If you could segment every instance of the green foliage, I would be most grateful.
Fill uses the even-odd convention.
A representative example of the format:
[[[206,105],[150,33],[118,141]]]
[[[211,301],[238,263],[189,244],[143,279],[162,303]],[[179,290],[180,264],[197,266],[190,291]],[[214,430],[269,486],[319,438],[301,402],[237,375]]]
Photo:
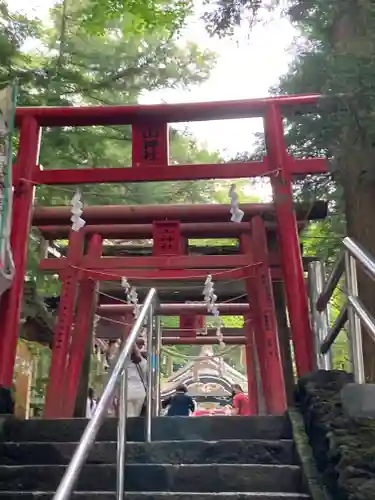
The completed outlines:
[[[373,213],[374,157],[375,131],[373,118],[375,107],[375,42],[375,10],[372,2],[355,2],[334,0],[309,2],[302,0],[290,2],[290,16],[305,36],[297,46],[297,55],[289,71],[281,80],[274,92],[279,94],[292,93],[317,93],[327,96],[321,102],[316,113],[293,118],[288,127],[288,139],[292,149],[299,155],[310,156],[326,156],[329,161],[330,179],[312,179],[315,186],[330,203],[331,215],[327,221],[311,226],[304,234],[304,247],[309,252],[314,252],[331,264],[339,250],[341,238],[347,231],[371,252],[375,251],[373,220],[368,214]],[[366,376],[373,379],[374,375],[373,361],[374,357],[373,344],[364,335]],[[341,336],[335,344],[334,352],[340,366],[347,366],[347,341]],[[373,304],[373,289],[360,282],[361,298],[371,312]],[[345,302],[345,295],[340,288],[333,297],[333,318]]]
[[[176,44],[167,33],[159,30],[143,35],[136,32],[130,37],[122,34],[118,23],[112,22],[103,35],[90,36],[82,26],[80,14],[71,7],[62,10],[57,6],[53,13],[56,28],[44,31],[41,41],[47,52],[43,65],[45,70],[37,76],[38,91],[36,104],[70,105],[75,103],[86,104],[136,104],[142,91],[198,83],[206,78],[215,59],[213,53],[202,51],[194,44]],[[71,127],[63,130],[55,129],[44,131],[40,162],[46,168],[99,167],[124,168],[131,163],[131,131],[129,127]],[[205,191],[199,182],[194,187],[192,183],[158,184],[147,183],[140,185],[100,185],[84,187],[83,191],[85,204],[125,203],[130,204],[167,202],[171,200],[182,201],[195,198],[201,201]],[[216,161],[217,156],[200,150],[189,135],[183,136],[171,130],[171,160],[175,163],[188,163],[195,160]],[[37,194],[37,203],[44,205],[68,204],[75,187],[67,189],[40,187]]]
[[[10,15],[5,5],[1,3],[2,24],[5,28],[0,43],[2,62],[0,59],[0,85],[18,79],[20,86],[19,104],[23,105],[136,104],[140,95],[145,91],[198,83],[206,79],[215,60],[215,55],[207,50],[202,51],[193,43],[176,43],[164,24],[146,32],[135,31],[126,35],[121,31],[121,22],[115,19],[106,24],[105,32],[93,36],[83,21],[80,6],[65,2],[52,9],[52,26],[46,26],[16,15]],[[63,129],[44,129],[40,161],[45,169],[81,167],[99,167],[124,168],[131,164],[131,127],[68,127]],[[158,183],[82,186],[84,205],[186,202],[197,202],[208,201],[214,190],[213,184],[198,182],[183,182],[179,183]],[[171,129],[171,163],[214,163],[220,160],[217,154],[200,149],[189,134],[183,134]],[[75,186],[65,187],[37,187],[36,205],[68,205],[75,191]],[[38,234],[30,241],[28,277],[35,280],[38,258]],[[39,289],[47,293],[58,293],[58,283],[55,277],[48,277],[38,282]],[[37,50],[31,49],[25,53],[23,49],[24,44],[30,37],[36,40]]]
[[[213,238],[206,238],[202,239],[189,239],[189,245],[194,246],[201,246],[203,245],[208,247],[223,246],[238,246],[238,242],[236,239],[230,238],[217,239]]]
[[[350,372],[351,368],[350,367],[349,351],[347,335],[346,332],[341,332],[339,336],[335,342],[332,349],[332,357],[333,367],[336,369],[345,370]]]
[[[204,0],[207,9],[203,16],[208,32],[212,35],[217,35],[220,37],[233,36],[236,28],[241,26],[246,21],[250,27],[261,18],[262,10],[265,7],[275,6],[279,3],[278,0],[213,0]]]
[[[343,2],[335,0],[313,2],[299,1],[291,2],[290,15],[306,37],[297,46],[297,55],[289,71],[281,80],[279,85],[274,91],[279,94],[292,93],[319,93],[323,95],[336,97],[322,100],[318,113],[297,117],[290,123],[289,132],[290,142],[298,151],[310,156],[325,155],[329,158],[332,176],[346,190],[345,181],[352,168],[347,160],[362,153],[364,165],[359,168],[363,185],[373,175],[369,170],[366,157],[375,140],[373,123],[374,103],[374,79],[375,75],[374,52],[374,40],[375,14],[373,5],[368,2]],[[340,191],[339,196],[346,195]]]
[[[303,115],[297,114],[289,117],[286,126],[286,138],[290,154],[299,158],[314,157],[327,157],[330,173],[324,176],[310,176],[294,184],[294,195],[297,200],[312,201],[323,198],[329,202],[329,217],[324,221],[311,224],[304,232],[302,239],[305,255],[319,257],[327,263],[329,269],[338,255],[342,238],[347,232],[356,237],[368,250],[375,251],[373,219],[367,215],[373,212],[373,189],[375,177],[374,162],[375,129],[373,120],[375,107],[375,10],[373,2],[352,2],[348,0],[288,0],[286,8],[291,20],[302,35],[294,40],[293,49],[296,55],[288,71],[271,91],[274,95],[297,94],[320,94],[324,96],[315,112]],[[233,33],[233,28],[248,18],[252,2],[234,0],[230,2],[217,2],[217,9],[211,17],[213,24],[211,31],[224,34]],[[347,364],[347,342],[341,336],[335,345],[338,367]],[[345,295],[340,288],[333,296],[333,320],[345,301]],[[270,3],[265,0],[255,3],[257,14]],[[264,153],[264,138],[259,134],[258,154]],[[371,309],[373,293],[368,294],[367,306]]]
[[[128,2],[93,0],[75,4],[66,0],[56,4],[51,13],[51,24],[47,25],[9,12],[5,3],[0,1],[0,15],[3,29],[0,35],[0,87],[18,79],[20,87],[19,104],[35,106],[43,105],[64,106],[97,104],[102,105],[136,104],[141,94],[146,91],[198,84],[206,79],[215,62],[215,55],[191,43],[176,42],[175,34],[183,24],[191,9],[191,3],[178,1]],[[62,129],[44,129],[40,161],[44,169],[93,167],[124,168],[131,164],[131,131],[129,127],[66,127]],[[228,202],[229,183],[194,182],[82,186],[84,205],[112,204]],[[194,163],[217,163],[221,161],[219,154],[206,151],[188,134],[170,130],[170,162],[176,165]],[[36,280],[41,295],[59,294],[59,283],[56,277],[39,277],[37,271],[39,245],[38,234],[33,234],[30,240],[27,279]],[[68,205],[76,187],[51,187],[37,187],[36,205]],[[176,354],[199,355],[200,346],[175,346]],[[236,182],[241,194],[240,202],[259,201],[241,189],[249,181]],[[225,326],[241,326],[242,318],[223,318]],[[238,363],[240,350],[228,357],[227,362]],[[163,318],[166,327],[177,326],[174,318]],[[46,377],[43,367],[42,387]]]
[[[342,219],[338,221],[336,216],[332,215],[324,221],[320,221],[309,224],[308,228],[303,232],[302,239],[303,247],[305,256],[315,256],[327,263],[329,267],[334,263],[340,251],[342,239],[345,235],[343,226],[344,224]]]
[[[223,319],[224,327],[229,328],[243,328],[244,323],[243,316],[221,316],[222,321]]]
[[[179,328],[179,317],[177,316],[161,316],[161,324],[162,328]]]
[[[136,33],[145,33],[150,32],[155,29],[162,29],[166,32],[172,34],[179,31],[185,23],[186,17],[191,12],[193,4],[188,0],[134,0],[125,2],[120,0],[88,0],[87,5],[84,6],[81,13],[81,18],[86,29],[93,34],[102,34],[105,30],[109,21],[114,20],[121,22],[123,33],[128,35]]]
[[[37,21],[30,20],[22,15],[15,15],[10,13],[6,2],[0,1],[0,8],[1,27],[0,34],[0,86],[4,87],[15,82],[17,80],[24,85],[28,85],[34,75],[29,69],[30,57],[21,50],[25,42],[31,37],[39,36],[40,32]]]
[[[172,31],[178,29],[190,7],[189,3],[135,2],[125,5],[112,1],[113,10],[108,14],[109,3],[101,2],[74,4],[66,1],[56,5],[51,14],[52,24],[48,26],[8,12],[5,3],[0,2],[0,15],[3,29],[0,35],[0,87],[18,79],[20,88],[19,105],[43,105],[66,106],[88,104],[112,105],[121,104],[136,104],[141,94],[146,91],[196,84],[205,80],[215,62],[215,55],[191,43],[175,42]],[[44,129],[40,159],[44,169],[93,167],[126,168],[131,164],[131,127],[66,127],[62,129]],[[219,183],[194,181],[190,182],[81,186],[84,204],[128,204],[221,202],[220,196],[227,192]],[[221,159],[218,153],[212,153],[199,147],[191,135],[170,128],[170,162],[176,165],[194,163],[219,163]],[[39,276],[37,270],[39,258],[39,235],[34,232],[30,237],[27,279],[36,280],[39,293],[44,296],[59,294],[59,282],[56,276]],[[54,187],[42,186],[37,188],[35,204],[45,206],[69,204],[76,187]],[[37,347],[34,354],[38,361],[37,376],[34,382],[33,397],[39,400],[43,394],[48,374],[50,358],[48,348]],[[176,354],[199,355],[200,346],[175,346]],[[91,381],[99,382],[98,362],[93,359]],[[177,326],[175,318],[163,318],[163,322],[170,327]],[[164,9],[163,14],[152,15],[159,8]],[[172,360],[176,366],[177,357]]]

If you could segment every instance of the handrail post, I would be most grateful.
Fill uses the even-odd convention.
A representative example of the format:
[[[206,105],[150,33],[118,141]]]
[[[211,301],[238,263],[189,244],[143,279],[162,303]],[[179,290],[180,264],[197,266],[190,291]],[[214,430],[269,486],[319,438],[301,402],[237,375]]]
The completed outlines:
[[[65,500],[69,498],[73,490],[79,474],[84,463],[96,438],[98,432],[102,423],[106,417],[106,413],[113,398],[118,381],[123,371],[131,349],[133,346],[147,316],[153,308],[156,296],[156,290],[152,287],[147,295],[140,313],[133,326],[117,359],[116,363],[104,389],[102,396],[95,411],[93,416],[86,427],[75,452],[54,495],[53,500]]]
[[[126,430],[127,408],[127,386],[128,382],[127,378],[127,368],[125,368],[121,376],[119,400],[119,414],[118,425],[117,448],[117,473],[116,496],[116,500],[124,500],[125,478],[125,456]]]
[[[162,341],[161,318],[158,314],[155,318],[155,379],[154,383],[155,393],[155,416],[159,416],[160,412],[160,380],[161,382],[160,364]]]
[[[348,302],[349,335],[354,378],[355,382],[361,384],[365,384],[365,379],[363,353],[361,322],[349,300]],[[355,258],[354,258],[347,249],[345,252],[345,257],[346,285],[348,296],[358,298],[358,290],[357,271]]]
[[[154,353],[153,344],[153,331],[154,315],[155,307],[153,303],[149,309],[147,321],[147,344],[148,358],[147,383],[146,390],[147,388],[146,401],[146,417],[145,434],[146,442],[151,442],[152,438],[152,405],[153,383],[154,379],[153,374],[153,351]]]
[[[308,273],[310,293],[309,292],[311,314],[312,330],[314,334],[314,340],[316,359],[316,365],[318,369],[329,370],[332,368],[332,362],[331,353],[323,354],[321,352],[321,347],[329,332],[329,320],[327,306],[320,312],[317,308],[317,302],[324,289],[325,281],[325,275],[324,264],[320,261],[316,260],[309,263],[308,269]]]

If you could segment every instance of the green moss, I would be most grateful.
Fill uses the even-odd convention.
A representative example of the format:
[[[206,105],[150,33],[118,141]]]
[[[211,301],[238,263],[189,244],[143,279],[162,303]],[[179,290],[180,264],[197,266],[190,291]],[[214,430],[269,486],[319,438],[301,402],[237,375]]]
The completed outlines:
[[[293,433],[297,456],[303,472],[304,480],[306,489],[310,494],[313,500],[332,500],[327,489],[324,485],[321,476],[318,471],[308,441],[304,428],[304,423],[299,412],[294,409],[289,409],[289,415],[292,426]]]
[[[341,389],[348,383],[352,381],[350,375],[340,371],[326,372],[320,371],[300,381],[298,385],[297,398],[318,469],[322,476],[324,482],[335,500],[375,500],[375,421],[370,419],[360,420],[355,420],[349,417],[342,408],[340,394]]]

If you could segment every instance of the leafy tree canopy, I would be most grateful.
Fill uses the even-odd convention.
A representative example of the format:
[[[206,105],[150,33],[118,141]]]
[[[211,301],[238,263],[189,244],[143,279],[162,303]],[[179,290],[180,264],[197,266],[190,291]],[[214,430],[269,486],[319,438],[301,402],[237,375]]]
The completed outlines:
[[[51,22],[47,25],[9,11],[5,2],[0,2],[0,15],[3,29],[0,38],[0,86],[18,80],[20,88],[19,105],[44,105],[65,106],[85,104],[136,104],[141,94],[146,91],[198,84],[206,79],[215,62],[215,53],[200,49],[196,44],[176,40],[176,35],[191,11],[190,2],[127,2],[106,2],[94,0],[75,4],[65,1],[56,5],[51,14]],[[131,131],[129,127],[69,127],[62,129],[44,129],[40,161],[45,169],[81,167],[100,167],[123,168],[129,165],[131,160]],[[136,203],[227,202],[228,183],[182,182],[172,183],[83,186],[84,204]],[[221,161],[219,154],[202,149],[189,134],[171,128],[170,135],[171,149],[170,158],[173,163],[216,163]],[[43,205],[68,205],[76,187],[43,187],[37,188],[36,203]],[[35,279],[39,243],[37,233],[29,243],[30,263],[28,278]],[[38,285],[43,294],[56,293],[56,279],[44,278]],[[241,326],[241,318],[224,318],[227,326]],[[250,197],[243,191],[241,201],[255,201],[254,197]]]
[[[275,7],[279,2],[279,0],[233,0],[229,1],[225,0],[203,0],[206,8],[203,18],[205,20],[207,31],[212,35],[216,35],[220,37],[232,36],[236,28],[247,22],[250,28],[259,19],[262,10],[266,8]]]
[[[132,0],[128,1],[118,0],[89,0],[80,10],[80,17],[83,22],[83,27],[93,34],[101,34],[105,31],[108,21],[116,20],[120,22],[124,34],[128,35],[136,33],[151,33],[155,28],[159,29],[161,28],[167,33],[172,34],[177,33],[184,25],[187,17],[192,11],[194,3],[190,0]]]

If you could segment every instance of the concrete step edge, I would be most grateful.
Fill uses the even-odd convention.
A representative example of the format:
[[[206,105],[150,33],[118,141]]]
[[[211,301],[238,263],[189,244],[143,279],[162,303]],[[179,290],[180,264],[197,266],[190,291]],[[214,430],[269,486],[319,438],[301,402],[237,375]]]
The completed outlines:
[[[266,498],[269,497],[278,497],[283,496],[287,498],[306,499],[310,499],[309,494],[299,493],[288,493],[282,492],[278,493],[272,492],[220,492],[216,493],[196,492],[166,492],[154,491],[146,492],[124,491],[125,497],[128,495],[147,496],[154,495],[159,497],[182,496],[187,496],[185,495],[200,497],[204,496],[213,498],[218,497],[229,497],[241,495],[246,496],[262,496]],[[14,491],[0,491],[0,496],[13,495],[23,496],[32,494],[33,496],[50,495],[54,495],[55,491]],[[88,491],[75,491],[72,495],[83,496],[87,495],[104,496],[116,496],[116,491],[100,491],[96,492]]]
[[[153,441],[150,443],[134,441],[127,441],[126,445],[143,445],[147,446],[160,444],[189,443],[193,444],[202,443],[212,445],[225,442],[226,443],[265,444],[263,445],[282,444],[292,444],[294,439],[228,439],[210,440],[192,439],[190,440],[163,440]],[[78,445],[80,441],[2,441],[0,445],[72,445]],[[97,441],[94,445],[116,444],[118,441]]]
[[[233,467],[252,468],[259,468],[270,469],[274,468],[283,469],[299,470],[301,466],[293,464],[249,464],[245,463],[237,464],[227,463],[191,464],[182,464],[160,463],[133,463],[129,464],[126,464],[126,467],[154,467],[159,466],[177,469],[178,468],[201,468],[228,467],[235,468]],[[31,469],[36,467],[53,468],[58,468],[65,469],[69,465],[61,464],[38,464],[12,465],[0,464],[0,468],[18,469],[23,468]],[[85,464],[83,467],[99,468],[110,467],[116,467],[116,464]]]

